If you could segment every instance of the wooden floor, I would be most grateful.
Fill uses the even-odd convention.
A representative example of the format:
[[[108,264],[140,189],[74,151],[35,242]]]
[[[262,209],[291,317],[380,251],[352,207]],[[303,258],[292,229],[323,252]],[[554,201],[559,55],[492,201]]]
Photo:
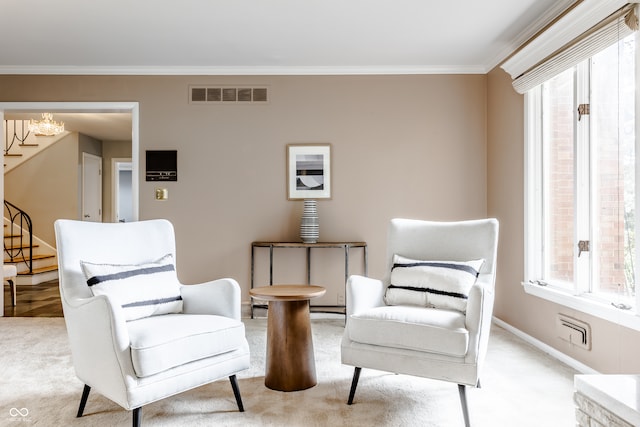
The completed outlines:
[[[4,316],[9,317],[62,317],[63,315],[58,286],[58,280],[53,281],[31,286],[17,286],[17,302],[15,308],[11,304],[11,297],[8,284],[4,283]]]

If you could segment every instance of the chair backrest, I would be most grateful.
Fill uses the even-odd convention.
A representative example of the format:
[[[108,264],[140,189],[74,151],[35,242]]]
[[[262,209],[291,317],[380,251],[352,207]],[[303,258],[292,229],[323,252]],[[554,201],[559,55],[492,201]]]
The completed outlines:
[[[175,261],[175,236],[172,224],[168,220],[159,219],[126,223],[103,223],[68,220],[57,220],[54,225],[57,245],[60,285],[63,307],[69,299],[91,297],[91,292],[87,284],[81,269],[80,261],[110,264],[138,264],[154,261],[168,254],[172,254]]]
[[[384,280],[388,285],[394,253],[410,259],[424,260],[467,261],[483,258],[485,261],[481,269],[479,279],[483,279],[493,286],[495,282],[496,263],[498,240],[498,221],[494,218],[451,222],[428,221],[396,218],[391,220],[388,231],[387,250],[387,268]]]

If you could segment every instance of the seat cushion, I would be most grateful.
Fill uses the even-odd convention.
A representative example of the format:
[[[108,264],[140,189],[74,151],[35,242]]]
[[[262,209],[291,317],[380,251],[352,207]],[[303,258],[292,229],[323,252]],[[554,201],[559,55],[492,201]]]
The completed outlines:
[[[17,268],[15,265],[9,264],[4,264],[3,267],[3,276],[5,280],[10,279],[14,279],[17,274]]]
[[[459,311],[410,306],[386,306],[375,308],[350,316],[347,325],[348,333],[351,340],[359,343],[414,350],[453,356],[463,356],[467,353],[468,345],[468,331],[465,327],[465,315]]]
[[[243,345],[245,341],[245,331],[244,324],[240,321],[215,315],[176,314],[160,315],[127,322],[130,339],[131,355],[134,369],[138,377],[147,377],[187,363],[235,350]]]

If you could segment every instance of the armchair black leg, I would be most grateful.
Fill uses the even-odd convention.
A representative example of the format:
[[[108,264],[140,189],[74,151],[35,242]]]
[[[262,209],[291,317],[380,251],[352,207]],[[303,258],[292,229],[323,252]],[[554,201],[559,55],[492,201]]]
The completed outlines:
[[[16,300],[17,296],[16,291],[16,287],[14,281],[10,279],[6,279],[10,287],[11,301],[13,307],[17,306],[16,305]]]
[[[466,395],[466,386],[459,384],[458,383],[458,387],[460,398],[463,414],[465,425],[465,427],[470,427],[469,415],[468,410]]]
[[[361,370],[361,368],[359,367],[355,367],[354,373],[353,377],[349,396],[347,404],[350,405],[352,404],[356,389],[358,383]]]
[[[244,409],[239,389],[237,381],[236,375],[233,375],[229,377],[234,394],[239,410],[239,412],[244,412]]]
[[[82,417],[87,400],[91,389],[91,387],[85,384],[84,386],[80,404],[78,409],[77,416],[77,418]]]
[[[138,407],[138,408],[133,409],[133,424],[132,422],[133,427],[139,427],[141,426],[142,416],[142,407]]]

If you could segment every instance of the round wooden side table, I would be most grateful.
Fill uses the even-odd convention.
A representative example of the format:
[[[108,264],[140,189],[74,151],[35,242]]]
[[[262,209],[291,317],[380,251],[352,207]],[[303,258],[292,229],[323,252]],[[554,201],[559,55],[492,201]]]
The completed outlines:
[[[325,287],[313,285],[273,285],[250,289],[250,295],[255,298],[268,301],[267,344],[265,386],[273,390],[286,391],[296,391],[311,388],[317,384],[314,354],[310,322],[309,299],[324,295],[326,291]]]

